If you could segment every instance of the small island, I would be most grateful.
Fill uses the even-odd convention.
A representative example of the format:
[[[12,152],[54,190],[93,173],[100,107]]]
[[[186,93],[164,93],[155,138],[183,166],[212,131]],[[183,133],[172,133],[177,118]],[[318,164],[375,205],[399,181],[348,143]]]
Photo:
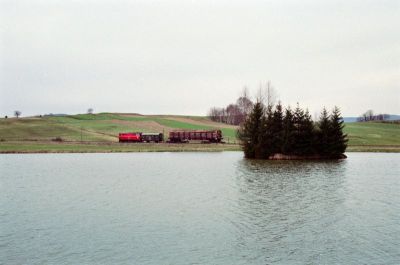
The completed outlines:
[[[342,159],[347,158],[345,154],[348,140],[347,135],[343,133],[343,120],[339,108],[335,107],[330,114],[324,107],[318,121],[314,122],[311,117],[308,110],[303,110],[299,105],[293,110],[289,107],[285,108],[279,103],[275,106],[271,105],[265,106],[260,99],[255,103],[251,112],[238,129],[238,134],[245,157],[258,159],[281,160]]]

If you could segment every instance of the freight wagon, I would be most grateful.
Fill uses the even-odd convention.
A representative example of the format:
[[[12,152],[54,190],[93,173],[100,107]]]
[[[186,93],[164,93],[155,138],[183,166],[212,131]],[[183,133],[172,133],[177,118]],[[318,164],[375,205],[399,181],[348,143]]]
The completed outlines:
[[[182,143],[187,142],[193,140],[197,140],[211,142],[217,143],[221,142],[223,138],[221,130],[190,130],[192,131],[184,130],[175,130],[177,131],[172,131],[169,133],[169,137],[168,142],[175,143]]]

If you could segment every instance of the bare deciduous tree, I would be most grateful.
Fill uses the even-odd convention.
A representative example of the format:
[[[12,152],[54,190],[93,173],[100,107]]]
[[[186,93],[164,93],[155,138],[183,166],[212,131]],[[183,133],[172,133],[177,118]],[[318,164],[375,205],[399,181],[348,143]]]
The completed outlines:
[[[20,114],[21,116],[21,111],[17,110],[15,111],[14,112],[14,116],[17,118],[19,118]]]
[[[222,122],[234,125],[238,125],[245,121],[246,118],[253,108],[254,104],[250,97],[249,89],[245,86],[242,91],[239,97],[236,101],[236,103],[229,104],[226,108],[221,108],[213,107],[209,110],[208,115],[211,120],[219,122]],[[272,87],[270,82],[267,82],[264,88],[261,82],[260,87],[256,95],[256,100],[261,103],[265,105],[271,107],[265,108],[271,110],[273,105],[277,99],[277,94],[274,88]]]
[[[368,110],[364,115],[366,118],[366,120],[373,120],[374,113],[373,110]]]
[[[236,101],[236,103],[229,104],[226,108],[221,108],[213,107],[209,110],[208,115],[211,120],[219,122],[222,122],[234,125],[238,125],[242,123],[246,118],[253,108],[254,104],[251,99],[249,95],[249,89],[245,86],[242,91],[239,97]],[[263,83],[260,83],[260,87],[256,94],[256,100],[266,106],[266,110],[272,111],[273,106],[278,99],[276,90],[272,86],[270,82],[268,81],[263,88]]]
[[[226,122],[226,112],[224,108],[222,108],[212,107],[209,111],[208,115],[211,120],[218,122]]]
[[[237,104],[229,104],[226,109],[226,114],[227,118],[226,119],[226,123],[234,125],[238,125],[240,122],[240,121],[242,114]]]
[[[87,111],[87,114],[93,114],[93,108],[89,108]]]
[[[262,82],[260,82],[260,86],[257,92],[256,97],[257,101],[262,103],[267,107],[273,108],[271,107],[275,105],[275,104],[278,99],[278,97],[276,89],[272,86],[270,81],[267,81],[265,85],[264,86]]]
[[[246,116],[251,110],[253,106],[253,102],[251,101],[247,87],[244,87],[241,96],[237,99],[236,103],[238,106],[242,115]]]
[[[276,101],[277,101],[278,97],[277,93],[274,87],[272,86],[270,81],[268,81],[265,88],[266,100],[266,106],[271,106],[275,105]]]
[[[218,120],[218,108],[214,107],[213,107],[208,111],[208,115],[207,115],[211,120],[216,121]]]

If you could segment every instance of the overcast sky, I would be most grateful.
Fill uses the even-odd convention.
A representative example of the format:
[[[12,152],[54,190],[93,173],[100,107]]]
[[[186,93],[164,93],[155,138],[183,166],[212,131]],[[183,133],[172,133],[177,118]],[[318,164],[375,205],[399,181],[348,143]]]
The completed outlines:
[[[14,110],[22,111],[23,116],[48,113],[83,113],[91,106],[95,112],[131,112],[149,114],[205,115],[211,106],[223,106],[235,101],[245,85],[255,94],[261,82],[271,81],[283,103],[294,105],[298,102],[313,114],[324,106],[330,108],[336,104],[340,107],[344,116],[356,116],[369,109],[382,113],[400,114],[400,0],[352,1],[186,1],[120,1],[10,0],[0,0],[0,115],[12,115]]]

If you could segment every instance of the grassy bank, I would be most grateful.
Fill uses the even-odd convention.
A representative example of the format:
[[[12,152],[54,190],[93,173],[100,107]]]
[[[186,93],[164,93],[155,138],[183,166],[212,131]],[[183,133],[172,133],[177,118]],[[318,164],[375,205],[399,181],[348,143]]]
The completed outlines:
[[[102,113],[91,115],[84,114],[59,117],[41,117],[0,119],[0,153],[34,152],[139,152],[162,151],[212,151],[241,150],[237,144],[236,133],[237,127],[214,122],[204,117],[161,115],[146,115],[111,113]],[[389,152],[400,152],[400,124],[369,123],[348,123],[344,128],[349,137],[349,144],[348,151]],[[181,145],[171,144],[118,144],[118,133],[135,131],[150,132],[164,132],[166,137],[170,131],[177,129],[218,129],[222,129],[225,140],[228,144],[185,144]],[[57,137],[61,142],[54,141]]]
[[[151,143],[131,143],[105,142],[63,142],[41,141],[10,141],[8,142],[0,142],[0,153],[90,153],[97,152],[101,153],[116,152],[200,152],[198,151],[207,152],[230,151],[239,151],[240,149],[238,145],[230,144],[175,144],[161,143],[157,144]]]

